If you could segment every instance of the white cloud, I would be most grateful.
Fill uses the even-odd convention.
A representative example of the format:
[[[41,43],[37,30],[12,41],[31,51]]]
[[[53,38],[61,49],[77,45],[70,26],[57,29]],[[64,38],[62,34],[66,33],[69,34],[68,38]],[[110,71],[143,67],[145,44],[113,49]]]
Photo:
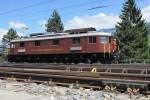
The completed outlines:
[[[9,30],[1,29],[0,30],[0,40],[4,34],[5,35],[8,31]]]
[[[0,29],[0,44],[3,36],[4,35],[9,31],[5,29]]]
[[[10,21],[9,24],[9,26],[17,29],[23,30],[27,30],[28,28],[29,27],[25,24],[20,22],[14,21]]]
[[[90,27],[94,27],[98,29],[108,28],[112,28],[116,26],[114,25],[116,25],[118,21],[120,21],[119,15],[107,14],[103,13],[99,13],[99,14],[92,16],[77,16],[72,19],[66,21],[65,24],[65,29],[80,28]],[[142,9],[143,18],[147,20],[146,21],[150,22],[150,6],[148,6]]]
[[[143,18],[147,19],[145,20],[149,22],[150,22],[150,6],[145,7],[142,11],[143,15]]]
[[[82,17],[77,16],[72,19],[67,21],[65,24],[66,28],[65,26],[65,29],[78,28],[93,27],[98,28],[96,29],[109,28],[115,27],[115,24],[119,21],[121,20],[119,19],[118,15],[110,15],[112,14],[108,15],[103,13],[99,13],[98,15],[90,16],[80,16]]]

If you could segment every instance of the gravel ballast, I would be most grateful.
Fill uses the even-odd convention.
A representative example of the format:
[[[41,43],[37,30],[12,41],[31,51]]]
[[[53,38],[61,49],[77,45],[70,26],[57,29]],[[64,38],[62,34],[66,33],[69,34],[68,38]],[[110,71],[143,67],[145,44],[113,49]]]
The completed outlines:
[[[142,95],[142,94],[135,95],[129,96],[128,94],[115,92],[109,92],[99,91],[95,91],[88,89],[82,89],[84,88],[76,89],[71,88],[56,86],[49,86],[41,84],[31,83],[26,83],[7,80],[0,80],[0,100],[150,100],[150,97]]]

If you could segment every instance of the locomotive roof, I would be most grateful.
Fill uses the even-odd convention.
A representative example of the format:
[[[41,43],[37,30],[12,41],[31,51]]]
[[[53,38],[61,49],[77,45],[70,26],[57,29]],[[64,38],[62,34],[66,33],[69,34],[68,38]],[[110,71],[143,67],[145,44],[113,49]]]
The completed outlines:
[[[96,31],[96,29],[92,27],[88,27],[90,28],[83,28],[75,29],[65,30],[65,32],[72,33],[86,33],[90,31]]]
[[[57,39],[68,38],[81,37],[94,36],[111,36],[111,33],[101,32],[89,32],[87,33],[77,34],[73,34],[65,33],[61,35],[48,36],[44,37],[33,37],[18,39],[10,41],[12,42],[19,42],[32,41],[44,40]]]

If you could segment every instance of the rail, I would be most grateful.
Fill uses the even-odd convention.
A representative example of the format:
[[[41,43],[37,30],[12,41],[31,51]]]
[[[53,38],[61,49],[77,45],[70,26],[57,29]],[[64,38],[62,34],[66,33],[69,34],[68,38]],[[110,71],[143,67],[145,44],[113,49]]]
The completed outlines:
[[[53,82],[58,83],[56,82],[69,83],[74,83],[78,81],[79,81],[80,84],[90,84],[90,86],[102,86],[105,84],[115,84],[118,86],[125,85],[126,83],[126,87],[131,85],[133,86],[137,86],[141,88],[149,87],[148,88],[149,90],[150,86],[149,88],[150,82],[150,65],[142,64],[122,64],[118,65],[114,64],[110,65],[96,64],[85,64],[77,65],[49,64],[14,64],[10,65],[2,64],[4,65],[0,65],[0,77],[9,77],[14,76],[12,77],[23,79],[28,79],[30,76],[33,81],[37,80],[40,81],[44,81],[53,80]]]

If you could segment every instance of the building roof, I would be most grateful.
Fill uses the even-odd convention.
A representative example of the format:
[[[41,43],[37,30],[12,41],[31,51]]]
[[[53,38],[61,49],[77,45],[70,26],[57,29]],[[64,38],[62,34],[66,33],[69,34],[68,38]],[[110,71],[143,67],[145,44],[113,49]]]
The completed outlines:
[[[87,32],[89,33],[76,34],[72,34],[66,33],[60,34],[59,32],[59,35],[54,35],[50,36],[48,35],[44,37],[33,37],[18,39],[10,41],[12,42],[20,42],[31,41],[46,40],[56,39],[69,38],[80,37],[95,36],[111,36],[111,33],[101,32]],[[55,34],[57,34],[56,32]]]

